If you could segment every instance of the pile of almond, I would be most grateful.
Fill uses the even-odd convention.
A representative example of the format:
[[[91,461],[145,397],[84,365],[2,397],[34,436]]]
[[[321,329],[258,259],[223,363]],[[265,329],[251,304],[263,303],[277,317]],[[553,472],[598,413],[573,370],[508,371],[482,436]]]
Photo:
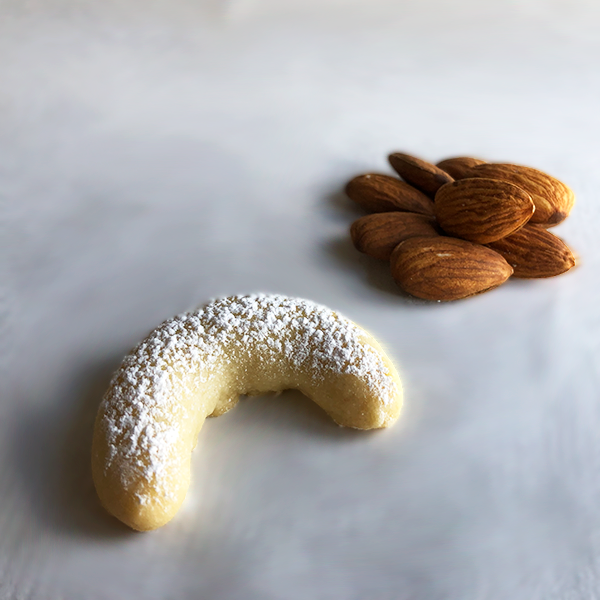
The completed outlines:
[[[546,229],[563,222],[574,205],[574,193],[565,184],[538,170],[518,165],[489,163],[475,158],[461,157],[446,159],[435,165],[406,154],[394,153],[389,156],[390,164],[402,179],[383,174],[365,174],[354,178],[346,186],[347,195],[370,213],[354,222],[351,227],[352,241],[358,250],[374,258],[390,261],[392,274],[397,283],[409,294],[423,299],[445,301],[460,299],[487,291],[504,283],[510,276],[522,278],[544,278],[564,273],[575,265],[575,257],[566,244]]]

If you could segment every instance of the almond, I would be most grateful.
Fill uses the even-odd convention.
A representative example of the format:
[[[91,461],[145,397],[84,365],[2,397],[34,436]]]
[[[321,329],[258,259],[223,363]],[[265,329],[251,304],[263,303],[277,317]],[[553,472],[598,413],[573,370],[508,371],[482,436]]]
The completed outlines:
[[[513,277],[526,278],[542,278],[560,275],[575,266],[576,260],[573,254],[565,242],[539,225],[527,225],[515,233],[501,240],[488,244],[490,248],[501,254],[514,270]]]
[[[434,236],[439,235],[435,225],[435,221],[432,217],[411,213],[391,212],[367,215],[358,219],[352,224],[350,232],[353,243],[357,250],[377,259],[384,260],[389,260],[391,253],[398,244],[408,238],[418,236]]]
[[[391,268],[394,279],[405,291],[414,296],[428,300],[450,301],[467,297],[487,291],[500,285],[509,278],[513,270],[503,257],[491,249],[463,240],[440,236],[438,237],[413,237],[399,244],[393,252],[391,258]]]
[[[535,207],[529,194],[519,187],[506,181],[478,178],[466,178],[445,185],[436,193],[435,204],[436,219],[443,230],[452,235],[474,242],[483,244],[495,241],[509,235],[524,225],[534,214]]]
[[[391,153],[388,158],[391,165],[403,180],[420,190],[429,196],[433,198],[438,189],[443,185],[453,181],[453,178],[447,173],[433,164],[403,153]]]
[[[366,174],[355,177],[348,183],[345,190],[347,195],[367,211],[372,212],[404,211],[433,216],[434,208],[432,200],[418,190],[406,183],[392,176],[376,174]]]
[[[537,210],[530,221],[534,224],[539,224],[549,227],[556,225],[564,220],[569,214],[574,204],[575,197],[573,191],[567,186],[558,180],[538,170],[528,167],[510,164],[489,163],[478,165],[472,168],[470,177],[479,177],[505,180],[518,186],[530,194]]]
[[[476,158],[468,157],[452,157],[454,158],[449,158],[437,163],[437,167],[443,170],[456,180],[470,177],[470,171],[472,167],[485,163],[485,161]]]

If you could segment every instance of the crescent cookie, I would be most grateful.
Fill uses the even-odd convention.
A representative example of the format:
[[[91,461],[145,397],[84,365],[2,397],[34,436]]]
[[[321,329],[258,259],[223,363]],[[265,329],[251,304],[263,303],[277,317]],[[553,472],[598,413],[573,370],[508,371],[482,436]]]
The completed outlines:
[[[351,321],[324,307],[305,300],[274,295],[248,295],[219,299],[202,308],[169,319],[157,328],[124,359],[101,403],[95,424],[92,449],[92,473],[100,500],[108,511],[135,530],[149,530],[162,526],[174,516],[184,500],[190,481],[191,454],[205,418],[223,414],[237,404],[239,394],[256,394],[293,388],[299,390],[318,404],[340,425],[362,429],[388,427],[398,418],[402,402],[401,382],[395,368],[374,338]]]

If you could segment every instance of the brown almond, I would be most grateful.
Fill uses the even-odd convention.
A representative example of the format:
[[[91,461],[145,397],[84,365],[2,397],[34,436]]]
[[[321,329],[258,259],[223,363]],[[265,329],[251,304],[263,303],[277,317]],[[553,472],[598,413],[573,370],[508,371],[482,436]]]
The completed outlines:
[[[346,194],[367,211],[372,212],[404,211],[433,216],[434,208],[432,200],[423,193],[406,183],[392,176],[376,174],[365,174],[353,178],[346,186]]]
[[[399,212],[369,214],[360,218],[353,223],[350,230],[352,241],[357,250],[377,259],[384,260],[389,260],[391,253],[398,244],[408,238],[418,236],[435,236],[439,234],[436,228],[434,219],[425,215]]]
[[[533,168],[510,164],[487,163],[473,167],[470,176],[505,180],[518,186],[530,194],[536,207],[536,211],[531,220],[531,224],[539,224],[549,227],[554,226],[563,221],[569,214],[574,204],[575,199],[573,191],[559,180]]]
[[[456,180],[470,177],[470,169],[478,165],[486,163],[485,161],[471,157],[452,157],[454,158],[449,158],[437,163],[437,167],[443,170]]]
[[[488,244],[490,248],[501,254],[514,270],[513,276],[520,278],[544,278],[559,275],[571,269],[577,263],[574,255],[565,242],[539,225],[527,225],[515,233],[501,240]]]
[[[467,178],[452,182],[442,187],[436,195],[435,202],[436,219],[443,230],[452,235],[474,242],[483,244],[495,241],[509,235],[524,225],[534,214],[535,207],[529,194],[519,187],[503,180],[476,178]]]
[[[440,236],[427,238],[419,237],[410,238],[399,244],[393,252],[391,258],[391,271],[396,282],[409,294],[427,300],[449,301],[468,297],[495,288],[507,280],[513,272],[512,267],[495,251],[480,245],[454,238]]]
[[[448,173],[431,163],[407,154],[399,153],[391,153],[388,158],[391,165],[404,181],[415,187],[432,198],[441,186],[454,180]]]

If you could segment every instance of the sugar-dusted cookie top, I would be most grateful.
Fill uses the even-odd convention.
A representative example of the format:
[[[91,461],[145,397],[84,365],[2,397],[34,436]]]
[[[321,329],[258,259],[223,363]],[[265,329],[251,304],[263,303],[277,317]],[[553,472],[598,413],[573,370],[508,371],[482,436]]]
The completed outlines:
[[[218,299],[195,311],[182,314],[166,321],[156,329],[128,355],[115,375],[100,407],[94,439],[94,470],[96,485],[105,506],[118,517],[137,528],[151,528],[122,514],[152,512],[173,513],[182,501],[189,482],[189,455],[205,417],[222,413],[234,406],[239,395],[294,388],[301,390],[321,406],[340,424],[359,428],[386,427],[398,417],[401,400],[401,388],[397,373],[375,340],[351,321],[324,307],[309,301],[277,295],[248,295]],[[109,480],[112,491],[104,490]]]

